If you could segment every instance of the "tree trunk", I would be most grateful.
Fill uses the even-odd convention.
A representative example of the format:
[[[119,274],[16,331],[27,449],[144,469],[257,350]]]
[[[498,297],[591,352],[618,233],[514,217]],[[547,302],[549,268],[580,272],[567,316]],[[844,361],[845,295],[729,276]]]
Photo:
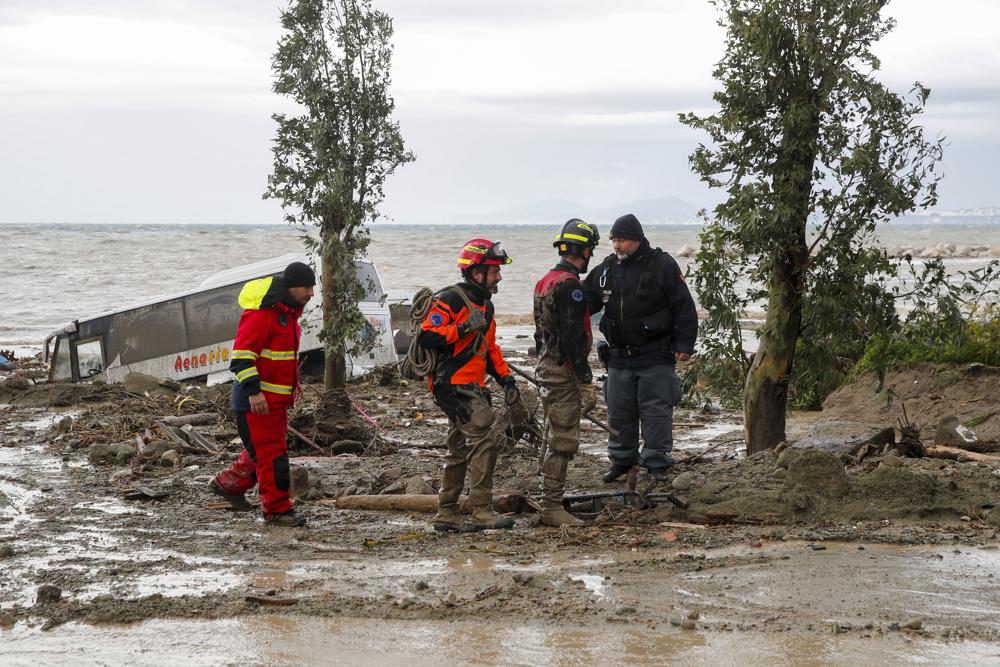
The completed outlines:
[[[779,261],[773,270],[770,282],[767,315],[759,346],[746,380],[744,395],[745,440],[748,454],[772,448],[785,439],[788,382],[791,376],[795,350],[801,323],[801,296],[796,287],[791,262]]]
[[[785,439],[788,386],[791,377],[797,341],[801,330],[802,300],[809,258],[806,240],[806,228],[810,207],[810,197],[819,126],[819,104],[805,82],[799,95],[793,99],[785,113],[785,123],[780,151],[773,170],[773,205],[778,221],[768,293],[769,297],[765,323],[760,336],[760,344],[746,379],[744,395],[745,440],[748,455],[773,448]]]
[[[324,341],[324,411],[329,415],[346,419],[349,415],[349,402],[346,392],[346,362],[342,353],[330,350],[330,341]],[[337,316],[333,295],[335,286],[334,270],[326,257],[321,257],[322,283],[322,297],[323,319],[324,324]]]

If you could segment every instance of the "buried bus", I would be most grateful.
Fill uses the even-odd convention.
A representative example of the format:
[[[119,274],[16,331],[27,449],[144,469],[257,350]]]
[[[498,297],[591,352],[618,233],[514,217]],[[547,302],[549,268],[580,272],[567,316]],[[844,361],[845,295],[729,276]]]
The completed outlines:
[[[181,294],[155,298],[143,303],[74,321],[52,333],[44,341],[50,381],[75,382],[88,379],[121,382],[128,373],[137,372],[160,378],[183,380],[204,376],[209,384],[232,380],[228,369],[237,326],[241,313],[237,298],[244,284],[252,279],[279,275],[288,263],[305,259],[295,255],[286,255],[216,273],[204,280],[197,288]],[[376,334],[375,346],[370,352],[347,358],[349,373],[358,376],[375,366],[395,362],[398,358],[388,300],[375,266],[369,262],[355,262],[356,275],[365,289],[365,295],[357,305]],[[322,367],[322,345],[318,337],[322,322],[321,299],[316,298],[307,305],[301,320],[300,362],[313,369]]]

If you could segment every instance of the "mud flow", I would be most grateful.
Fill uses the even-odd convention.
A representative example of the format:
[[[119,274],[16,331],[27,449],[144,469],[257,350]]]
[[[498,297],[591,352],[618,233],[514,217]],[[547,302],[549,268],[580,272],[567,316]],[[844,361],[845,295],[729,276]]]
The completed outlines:
[[[850,441],[844,424],[824,424],[822,415],[795,416],[783,451],[745,456],[738,413],[683,407],[675,411],[676,465],[668,482],[652,488],[646,505],[612,498],[589,510],[574,506],[589,525],[565,530],[534,526],[533,502],[539,494],[539,444],[528,437],[502,439],[495,494],[518,501],[514,530],[461,534],[434,533],[428,512],[343,509],[348,498],[399,496],[433,508],[441,472],[446,425],[424,389],[388,373],[365,378],[352,387],[351,397],[362,412],[327,438],[313,386],[291,422],[322,451],[292,437],[293,496],[308,525],[301,529],[267,527],[259,512],[228,512],[206,483],[240,452],[224,388],[196,386],[137,394],[112,386],[30,384],[17,390],[0,386],[0,651],[2,664],[163,664],[166,657],[184,664],[383,664],[396,658],[412,664],[837,664],[996,664],[1000,657],[1000,551],[993,505],[1000,489],[1000,466],[988,462],[898,457],[888,450],[843,457],[837,447],[815,444]],[[583,451],[570,464],[567,494],[625,491],[624,483],[604,484],[606,436],[590,423],[582,428]],[[209,448],[163,440],[160,419],[209,414],[195,429]],[[514,345],[515,364],[531,366]]]

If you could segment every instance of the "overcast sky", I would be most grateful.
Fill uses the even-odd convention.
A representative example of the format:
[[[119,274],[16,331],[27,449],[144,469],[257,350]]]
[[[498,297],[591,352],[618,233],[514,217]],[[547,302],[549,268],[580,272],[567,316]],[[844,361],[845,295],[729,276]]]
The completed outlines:
[[[389,183],[385,211],[400,222],[480,220],[482,214],[545,199],[568,199],[599,208],[633,200],[674,196],[702,206],[714,198],[688,171],[687,156],[703,137],[678,123],[677,112],[711,110],[712,66],[721,56],[722,34],[708,0],[375,0],[395,21],[394,92],[404,137],[418,161],[400,169]],[[271,167],[270,141],[275,129],[269,114],[288,106],[271,92],[270,58],[279,35],[278,0],[1,0],[0,11],[0,222],[279,222],[279,204],[260,199]],[[900,24],[876,49],[883,61],[882,79],[901,92],[918,79],[933,90],[925,122],[929,132],[948,136],[939,209],[1000,206],[996,158],[1000,148],[1000,2],[989,0],[894,0],[887,10]]]

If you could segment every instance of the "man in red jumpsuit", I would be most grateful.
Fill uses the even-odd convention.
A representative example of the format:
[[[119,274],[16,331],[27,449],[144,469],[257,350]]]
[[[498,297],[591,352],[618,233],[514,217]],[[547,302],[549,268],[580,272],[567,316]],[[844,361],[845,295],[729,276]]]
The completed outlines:
[[[293,527],[306,524],[305,518],[297,516],[290,499],[290,473],[286,442],[287,410],[301,393],[298,375],[298,352],[301,333],[299,319],[305,306],[314,294],[315,274],[309,266],[300,262],[287,265],[281,276],[252,280],[244,286],[239,296],[239,305],[244,309],[238,326],[230,368],[235,377],[232,395],[232,407],[239,433],[245,448],[235,463],[218,474],[210,483],[211,491],[227,500],[237,509],[245,511],[251,509],[244,493],[258,483],[262,510],[268,524]]]

